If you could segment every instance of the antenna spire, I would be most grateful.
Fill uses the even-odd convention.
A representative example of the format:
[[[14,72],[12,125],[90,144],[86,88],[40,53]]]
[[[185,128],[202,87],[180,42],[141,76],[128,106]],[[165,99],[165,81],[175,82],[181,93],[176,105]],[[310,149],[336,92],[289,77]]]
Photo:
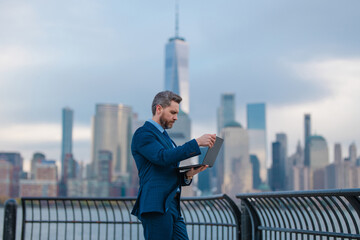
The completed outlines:
[[[175,3],[175,38],[178,38],[179,36],[179,4],[178,2],[180,1],[176,0]]]

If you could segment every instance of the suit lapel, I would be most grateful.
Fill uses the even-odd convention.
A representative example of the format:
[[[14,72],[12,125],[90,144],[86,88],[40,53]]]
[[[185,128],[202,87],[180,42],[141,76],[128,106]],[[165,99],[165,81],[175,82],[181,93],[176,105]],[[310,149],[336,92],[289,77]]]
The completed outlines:
[[[173,148],[173,147],[169,141],[167,140],[166,136],[157,129],[153,124],[149,122],[145,122],[144,126],[148,128],[150,130],[156,135],[157,135],[162,145],[167,148]]]

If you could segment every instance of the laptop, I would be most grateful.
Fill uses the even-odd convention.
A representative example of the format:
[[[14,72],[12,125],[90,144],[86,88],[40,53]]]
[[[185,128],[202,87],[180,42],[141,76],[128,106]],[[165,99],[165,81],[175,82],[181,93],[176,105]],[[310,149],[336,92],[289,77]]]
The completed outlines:
[[[208,149],[202,163],[200,164],[196,164],[192,165],[182,166],[177,169],[182,170],[189,170],[192,168],[197,168],[202,166],[207,165],[211,168],[214,164],[218,154],[220,150],[224,140],[222,138],[218,137],[217,136],[214,145],[210,148],[208,148]]]

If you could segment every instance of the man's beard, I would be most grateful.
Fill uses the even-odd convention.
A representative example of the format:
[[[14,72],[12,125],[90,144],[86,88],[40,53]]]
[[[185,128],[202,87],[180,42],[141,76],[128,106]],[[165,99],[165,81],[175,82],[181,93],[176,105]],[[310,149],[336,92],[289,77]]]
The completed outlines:
[[[172,125],[174,122],[169,121],[165,120],[161,115],[160,117],[160,125],[165,129],[169,129],[173,126]]]

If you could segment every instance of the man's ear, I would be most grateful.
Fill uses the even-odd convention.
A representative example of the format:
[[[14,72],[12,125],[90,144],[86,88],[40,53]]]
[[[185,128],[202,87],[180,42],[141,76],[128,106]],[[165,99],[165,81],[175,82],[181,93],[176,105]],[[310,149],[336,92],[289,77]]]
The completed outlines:
[[[159,114],[162,112],[163,108],[161,105],[157,105],[156,108],[156,112]]]

